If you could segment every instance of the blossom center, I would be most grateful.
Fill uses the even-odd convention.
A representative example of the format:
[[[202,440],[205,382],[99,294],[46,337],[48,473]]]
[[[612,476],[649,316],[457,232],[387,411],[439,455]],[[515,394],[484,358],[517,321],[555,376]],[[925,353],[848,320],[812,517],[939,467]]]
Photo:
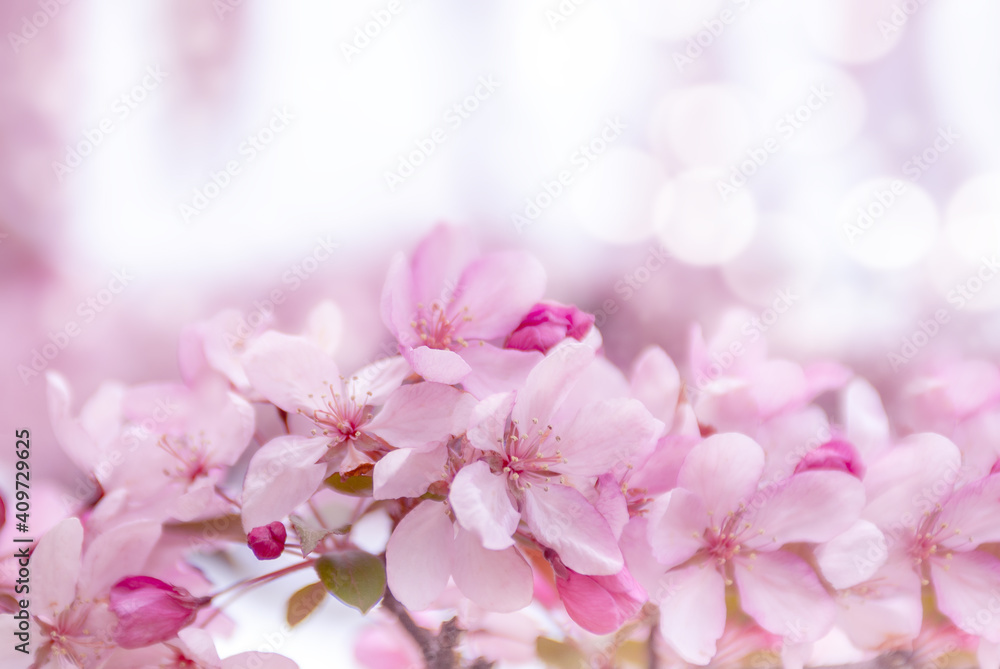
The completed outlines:
[[[221,467],[211,462],[210,453],[210,442],[201,434],[196,438],[187,435],[171,436],[163,434],[156,445],[175,459],[176,463],[173,470],[168,469],[163,471],[167,476],[188,483],[192,483],[200,477],[208,475],[211,470]]]
[[[300,408],[298,412],[306,416],[322,429],[323,436],[334,436],[338,442],[360,437],[362,428],[374,415],[369,411],[366,401],[359,402],[353,384],[359,377],[353,377],[350,383],[344,386],[344,393],[336,389],[333,384],[325,382],[330,392],[319,395],[325,406],[325,409],[314,409],[310,415]],[[363,399],[367,400],[372,394],[369,390]]]
[[[417,316],[410,324],[424,345],[434,349],[449,350],[457,346],[467,347],[469,343],[458,334],[462,323],[473,320],[467,305],[456,313],[449,315],[447,310],[436,300],[429,308],[421,303],[417,305]]]
[[[545,484],[557,476],[560,484],[565,484],[565,477],[550,468],[567,462],[557,444],[562,438],[554,434],[551,424],[539,429],[537,418],[532,418],[533,428],[522,431],[515,421],[510,421],[505,432],[502,465],[502,469],[513,486],[519,489],[530,488],[533,482]]]

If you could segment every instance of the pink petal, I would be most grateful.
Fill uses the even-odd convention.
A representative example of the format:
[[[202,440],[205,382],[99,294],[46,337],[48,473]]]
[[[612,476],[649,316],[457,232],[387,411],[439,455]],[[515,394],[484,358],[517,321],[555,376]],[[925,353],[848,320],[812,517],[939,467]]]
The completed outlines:
[[[577,490],[563,485],[551,484],[545,486],[535,485],[525,490],[523,511],[525,520],[537,539],[543,544],[554,549],[567,567],[582,574],[597,575],[608,575],[617,573],[623,567],[623,558],[609,524]]]
[[[806,377],[800,365],[787,360],[771,359],[753,367],[749,377],[753,395],[757,403],[761,417],[768,417],[788,407],[804,404],[806,400]]]
[[[373,472],[373,499],[382,500],[421,496],[426,493],[430,484],[444,478],[443,470],[448,454],[446,445],[442,444],[429,451],[418,451],[411,449],[401,449],[389,452],[376,463]]]
[[[656,346],[652,346],[645,349],[634,362],[631,375],[631,388],[632,396],[642,402],[649,410],[651,414],[665,424],[666,429],[670,429],[680,398],[680,375],[673,362],[662,349]]]
[[[854,375],[850,369],[832,361],[822,361],[806,365],[803,370],[806,377],[806,397],[810,400],[827,391],[840,389],[851,380]]]
[[[411,270],[404,254],[399,251],[391,260],[381,297],[380,310],[383,322],[403,347],[411,347],[419,345],[419,341],[410,324],[415,312],[415,305],[418,300],[414,296]]]
[[[449,501],[456,518],[463,528],[476,534],[488,550],[499,550],[512,546],[514,542],[512,536],[516,530],[521,516],[511,501],[506,476],[492,474],[489,467],[484,461],[478,461],[461,469],[453,480],[449,494]]]
[[[531,425],[533,417],[543,425],[547,424],[557,408],[570,391],[574,380],[594,358],[594,351],[587,345],[575,343],[563,343],[551,351],[530,373],[523,388],[518,391],[512,415],[521,425]]]
[[[452,521],[448,518],[445,505],[439,502],[427,500],[422,502],[405,516],[393,531],[386,547],[386,565],[388,586],[396,598],[410,610],[421,610],[427,608],[443,591],[447,584],[452,568],[452,555],[454,531]]]
[[[712,567],[702,564],[672,571],[667,574],[665,587],[661,589],[659,602],[660,614],[659,629],[665,641],[686,661],[701,666],[709,664],[716,653],[716,643],[722,636],[727,618],[725,586],[722,576]]]
[[[321,397],[341,392],[342,385],[338,368],[334,361],[314,344],[305,339],[268,330],[251,345],[243,359],[244,366],[252,387],[269,401],[289,413],[296,413],[300,408],[310,414],[314,409],[326,409]]]
[[[244,669],[250,667],[257,669],[299,669],[299,665],[291,659],[275,653],[251,651],[237,654],[221,660],[221,669]]]
[[[656,496],[677,487],[677,483],[679,472],[688,454],[693,447],[702,440],[700,436],[666,435],[659,439],[650,457],[634,469],[632,474],[628,479],[629,487],[644,488],[650,496]]]
[[[46,374],[49,417],[56,439],[63,451],[79,468],[87,472],[94,471],[103,458],[101,445],[80,424],[71,414],[71,392],[66,379],[58,373],[49,372]]]
[[[338,348],[343,336],[344,326],[344,313],[332,300],[323,300],[311,309],[307,315],[306,324],[302,332],[302,336],[316,344],[320,349],[329,356],[333,356]]]
[[[430,304],[435,301],[447,302],[450,295],[458,292],[454,280],[466,265],[475,258],[477,253],[470,230],[439,223],[427,236],[423,238],[413,253],[411,265],[412,269],[413,293],[414,303],[419,302]]]
[[[426,346],[419,346],[410,350],[404,350],[404,355],[416,373],[428,381],[441,383],[449,385],[459,383],[468,375],[471,370],[470,366],[456,353],[449,350],[433,349]]]
[[[1000,643],[993,643],[985,639],[981,639],[977,651],[977,666],[981,669],[1000,669]]]
[[[66,608],[75,600],[77,583],[81,572],[81,558],[83,538],[83,527],[77,518],[69,518],[60,522],[47,532],[40,538],[31,554],[30,562],[32,579],[31,588],[37,614],[45,616],[52,622],[55,615]]]
[[[701,496],[707,511],[719,517],[737,509],[740,503],[748,501],[756,490],[764,467],[764,453],[760,446],[750,438],[736,433],[712,435],[691,449],[678,476],[678,486]]]
[[[858,520],[847,530],[831,540],[817,547],[815,553],[818,567],[826,580],[836,589],[845,589],[859,584],[872,578],[888,559],[888,548],[885,536],[874,524],[864,520]]]
[[[939,526],[946,525],[950,536],[942,542],[948,548],[966,550],[984,543],[1000,542],[1000,474],[994,474],[983,479],[968,484],[953,493],[944,504],[936,521]]]
[[[503,613],[518,611],[531,604],[533,589],[533,574],[530,566],[515,548],[511,547],[501,550],[491,550],[484,548],[477,535],[460,528],[456,534],[454,546],[453,577],[456,585],[463,594],[485,610]]]
[[[838,624],[847,634],[853,643],[862,648],[875,649],[911,640],[919,634],[923,617],[923,608],[920,579],[911,568],[910,559],[888,562],[868,581],[861,584],[855,592],[848,590],[841,593]]]
[[[751,560],[745,557],[736,560],[734,575],[743,610],[754,618],[765,630],[783,637],[790,643],[803,643],[817,640],[827,633],[832,626],[836,615],[836,606],[819,581],[814,571],[800,558],[792,554],[779,551],[758,553],[757,559]]]
[[[866,380],[857,378],[848,385],[843,394],[841,411],[845,418],[846,439],[857,447],[866,459],[873,459],[888,445],[890,438],[889,422],[878,393]]]
[[[869,465],[865,483],[869,501],[863,516],[886,531],[902,525],[901,514],[917,505],[920,512],[930,510],[949,495],[961,469],[961,454],[957,447],[945,437],[930,432],[910,436]]]
[[[750,499],[745,520],[753,526],[747,530],[751,537],[745,542],[747,546],[770,551],[790,542],[821,542],[829,540],[850,528],[859,517],[865,503],[864,486],[852,475],[834,471],[804,471],[776,484],[770,483],[762,488],[759,493]]]
[[[161,526],[158,522],[139,520],[124,523],[102,533],[91,542],[84,555],[78,591],[79,596],[84,598],[103,596],[111,586],[125,574],[138,573],[142,571],[161,536]]]
[[[654,558],[648,539],[648,519],[642,516],[638,516],[630,519],[628,523],[623,530],[620,540],[620,545],[627,567],[632,575],[650,595],[651,601],[659,601],[657,593],[662,585],[659,581],[665,574],[665,568]]]
[[[378,360],[358,370],[352,377],[353,387],[357,397],[368,397],[367,404],[376,406],[384,404],[389,395],[400,386],[403,382],[412,372],[409,363],[401,356],[393,356]]]
[[[597,497],[593,504],[597,510],[608,522],[616,539],[619,539],[624,528],[630,519],[627,501],[620,485],[614,476],[610,474],[606,474],[599,477],[596,484]]]
[[[222,666],[211,634],[203,629],[192,627],[179,630],[177,636],[186,648],[185,656],[212,668]]]
[[[396,448],[421,448],[462,433],[466,428],[474,402],[471,396],[451,386],[437,383],[416,383],[400,387],[392,393],[379,413],[364,429],[368,433],[375,434]]]
[[[516,390],[523,386],[529,373],[543,358],[543,354],[533,351],[526,351],[501,349],[491,344],[483,344],[461,349],[457,352],[472,370],[462,381],[463,388],[477,398],[484,398],[491,394]]]
[[[243,526],[245,531],[282,519],[315,493],[325,477],[327,465],[315,463],[327,452],[330,441],[326,437],[310,438],[298,436],[283,436],[271,440],[255,453],[250,462],[244,482],[242,505]]]
[[[651,509],[648,526],[648,538],[655,558],[663,567],[670,568],[682,564],[695,555],[706,544],[703,535],[710,522],[702,499],[695,494],[681,488],[677,488],[656,500]]]
[[[460,328],[461,335],[468,340],[488,340],[507,335],[518,325],[534,304],[543,297],[546,281],[545,269],[534,257],[524,252],[515,251],[489,254],[471,263],[461,275],[455,293],[456,303],[468,309],[471,320],[463,323]]]
[[[507,421],[511,414],[515,399],[514,393],[499,393],[487,397],[477,404],[472,411],[466,436],[473,446],[484,451],[491,451],[504,455],[504,438]]]
[[[938,556],[931,560],[931,574],[938,605],[942,613],[946,615],[960,628],[967,633],[984,638],[992,643],[1000,643],[1000,561],[992,555],[978,551],[955,552],[950,560]]]
[[[711,382],[704,386],[688,387],[689,394],[693,399],[694,411],[700,424],[711,427],[718,432],[731,432],[754,433],[760,422],[760,411],[751,386],[748,381],[737,377],[725,377],[719,380]]]
[[[584,407],[575,418],[559,444],[566,460],[556,468],[562,473],[583,476],[595,476],[632,463],[633,457],[638,453],[650,450],[663,430],[663,423],[653,417],[640,401],[633,399],[616,399],[596,402]],[[548,440],[553,449],[556,442]]]

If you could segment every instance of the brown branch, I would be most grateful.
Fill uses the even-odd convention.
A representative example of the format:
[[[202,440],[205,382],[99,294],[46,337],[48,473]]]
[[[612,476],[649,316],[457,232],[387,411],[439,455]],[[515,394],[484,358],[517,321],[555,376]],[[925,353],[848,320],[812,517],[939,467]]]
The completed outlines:
[[[458,669],[458,658],[455,649],[464,630],[458,625],[457,618],[451,618],[443,623],[438,633],[434,634],[428,630],[417,625],[403,605],[394,596],[387,587],[381,604],[396,616],[401,625],[419,646],[425,661],[427,669]],[[490,664],[477,664],[473,666],[484,668],[491,666]]]

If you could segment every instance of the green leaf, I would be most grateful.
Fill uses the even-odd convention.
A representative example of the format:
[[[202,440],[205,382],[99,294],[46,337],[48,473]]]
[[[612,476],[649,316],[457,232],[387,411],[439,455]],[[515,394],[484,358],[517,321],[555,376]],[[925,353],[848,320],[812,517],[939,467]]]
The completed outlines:
[[[301,589],[294,593],[288,601],[286,612],[286,619],[290,627],[294,627],[311,614],[328,595],[322,582],[316,582]]]
[[[358,475],[343,477],[337,472],[325,480],[325,484],[329,487],[343,494],[358,497],[371,497],[373,489],[373,476],[367,475]]]
[[[346,604],[366,613],[382,598],[386,585],[386,572],[382,560],[375,556],[360,550],[348,550],[342,552],[325,554],[316,561],[315,568],[323,584],[329,592]]]
[[[294,529],[300,540],[301,552],[304,557],[308,556],[324,539],[332,533],[331,531],[313,527],[307,524],[305,520],[298,516],[292,515],[290,519]]]
[[[559,669],[587,669],[587,660],[583,653],[574,645],[539,636],[536,640],[536,655],[549,666]]]

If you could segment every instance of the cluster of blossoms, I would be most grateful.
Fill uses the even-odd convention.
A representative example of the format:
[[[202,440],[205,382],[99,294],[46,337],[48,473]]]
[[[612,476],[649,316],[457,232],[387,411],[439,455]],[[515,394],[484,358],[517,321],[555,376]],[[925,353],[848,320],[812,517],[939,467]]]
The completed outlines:
[[[38,667],[295,667],[286,657],[260,652],[219,659],[212,636],[226,632],[225,606],[231,595],[301,570],[315,570],[316,583],[290,597],[287,620],[297,624],[330,595],[372,616],[357,640],[356,659],[371,669],[511,666],[540,661],[555,667],[807,666],[835,656],[854,663],[894,653],[917,666],[1000,666],[1000,370],[992,364],[965,362],[930,370],[905,384],[889,416],[873,386],[841,365],[769,359],[761,341],[720,365],[744,321],[732,313],[708,342],[694,327],[683,372],[658,346],[644,349],[625,373],[607,359],[592,315],[544,299],[545,272],[536,259],[519,252],[477,253],[459,233],[441,226],[408,257],[395,257],[382,294],[381,316],[399,351],[346,375],[336,366],[336,325],[322,306],[299,335],[263,329],[235,338],[231,333],[240,315],[230,311],[187,329],[181,343],[182,382],[128,386],[106,384],[75,414],[66,381],[49,375],[50,413],[61,448],[96,484],[96,492],[40,538],[31,555],[36,593],[32,619]],[[216,590],[190,561],[193,552],[243,551],[287,566]],[[354,532],[369,515],[386,518],[392,529],[381,551],[361,550]],[[13,580],[0,584],[0,605],[15,611]]]

